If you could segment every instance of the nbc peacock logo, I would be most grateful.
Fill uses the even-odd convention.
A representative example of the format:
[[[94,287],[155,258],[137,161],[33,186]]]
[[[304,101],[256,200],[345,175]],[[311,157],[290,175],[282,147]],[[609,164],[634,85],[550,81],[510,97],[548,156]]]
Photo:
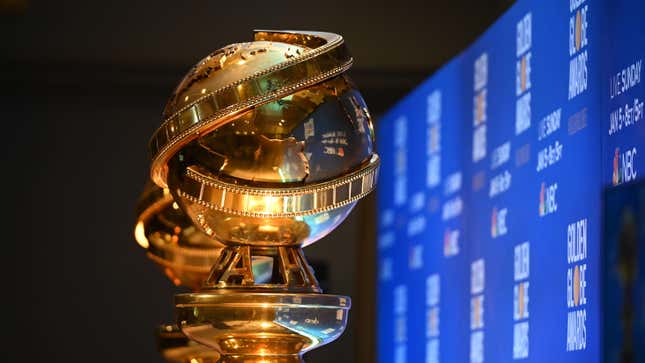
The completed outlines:
[[[558,207],[556,195],[558,188],[558,184],[554,183],[547,185],[543,182],[541,183],[540,192],[539,214],[541,218],[542,217],[557,212]]]
[[[616,147],[615,150],[613,161],[612,183],[614,186],[619,184],[622,182],[621,177],[622,174],[620,168],[620,162],[619,158],[620,154],[620,148]]]
[[[629,148],[625,151],[621,153],[620,148],[616,147],[614,152],[612,176],[612,184],[615,186],[623,183],[627,183],[636,180],[638,174],[636,167],[637,147]]]
[[[508,213],[508,208],[504,208],[498,209],[497,207],[493,207],[491,214],[491,237],[496,238],[507,234],[508,230],[506,222]]]

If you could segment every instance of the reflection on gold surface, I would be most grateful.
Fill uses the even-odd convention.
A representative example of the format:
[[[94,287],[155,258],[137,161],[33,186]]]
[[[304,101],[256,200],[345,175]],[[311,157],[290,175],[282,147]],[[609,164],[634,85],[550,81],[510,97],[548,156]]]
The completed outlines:
[[[162,189],[153,184],[148,184],[144,191],[138,205],[138,220],[135,226],[135,238],[139,245],[148,251],[148,257],[159,265],[171,281],[176,285],[183,285],[195,289],[199,289],[224,246],[216,240],[210,238],[198,229],[194,227],[192,223],[178,207],[166,189]]]
[[[157,331],[157,338],[158,348],[165,360],[171,363],[214,363],[219,361],[220,354],[216,351],[208,347],[193,341],[187,338],[176,325],[170,324],[160,326]]]
[[[145,230],[144,225],[142,221],[138,221],[135,227],[135,229],[134,233],[135,239],[139,245],[145,249],[149,248],[149,243],[146,236],[145,235]]]
[[[340,296],[316,294],[260,293],[245,293],[243,297],[238,294],[184,294],[176,296],[178,321],[183,331],[189,338],[208,346],[225,355],[252,355],[262,349],[267,354],[296,356],[332,341],[341,335],[344,330],[350,303],[348,298]],[[211,323],[218,320],[216,325]]]

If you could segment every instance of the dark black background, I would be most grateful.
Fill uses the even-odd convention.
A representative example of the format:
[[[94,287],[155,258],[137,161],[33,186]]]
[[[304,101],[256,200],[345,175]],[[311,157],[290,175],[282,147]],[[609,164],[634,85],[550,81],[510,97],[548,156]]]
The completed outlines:
[[[178,80],[202,56],[229,43],[250,40],[253,28],[302,29],[333,31],[344,35],[356,61],[351,74],[361,89],[373,114],[378,115],[473,40],[509,5],[507,0],[487,1],[420,1],[404,0],[381,3],[370,1],[150,1],[52,1],[0,0],[0,122],[2,141],[2,188],[4,207],[2,231],[3,291],[3,362],[161,362],[153,337],[155,325],[173,320],[173,294],[178,291],[162,275],[133,240],[134,205],[148,174],[147,139],[160,123],[162,106]],[[325,281],[329,292],[351,295],[355,301],[346,333],[335,343],[311,353],[307,362],[374,362],[374,197],[369,198],[360,204],[351,217],[337,231],[305,251],[311,260],[325,267]]]

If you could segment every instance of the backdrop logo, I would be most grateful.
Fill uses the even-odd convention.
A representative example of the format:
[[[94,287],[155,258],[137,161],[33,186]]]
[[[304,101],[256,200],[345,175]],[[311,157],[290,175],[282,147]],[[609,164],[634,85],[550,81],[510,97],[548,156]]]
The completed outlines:
[[[407,317],[408,295],[407,285],[397,285],[393,291],[393,304],[395,321],[394,328],[394,341],[395,345],[394,354],[394,363],[405,363],[407,358]]]
[[[620,152],[620,148],[617,147],[615,150],[613,162],[613,170],[612,179],[613,185],[617,185],[621,183],[622,183],[622,172],[620,164],[620,157],[619,159]]]
[[[451,174],[445,179],[444,184],[444,195],[449,196],[456,194],[458,194],[444,202],[442,209],[442,220],[446,220],[457,217],[461,214],[463,207],[463,202],[460,195],[457,193],[461,190],[462,182],[462,172],[456,172]]]
[[[549,214],[555,213],[557,211],[556,192],[559,184],[555,183],[547,186],[544,182],[541,185],[539,196],[539,216],[543,217]]]
[[[528,129],[531,125],[531,95],[530,91],[531,85],[531,60],[532,56],[531,52],[532,38],[532,17],[531,13],[527,13],[517,24],[516,31],[516,106],[515,133],[518,135]]]
[[[538,140],[542,140],[552,134],[556,131],[560,129],[561,123],[561,118],[562,112],[560,107],[546,116],[539,122],[538,129]]]
[[[620,131],[631,127],[639,123],[645,115],[645,103],[634,96],[633,101],[629,101],[622,103],[610,112],[610,120],[608,132],[610,136]],[[634,87],[637,87],[641,82],[641,77],[642,59],[640,59],[611,75],[609,80],[610,86],[610,100],[627,92]]]
[[[471,330],[470,353],[470,363],[482,363],[484,360],[484,302],[485,276],[485,264],[484,259],[478,259],[471,264],[471,303],[470,326]]]
[[[511,186],[512,176],[508,170],[505,170],[497,175],[490,179],[489,190],[489,197],[492,198],[498,195],[507,191]]]
[[[563,151],[563,145],[557,139],[551,146],[551,144],[544,147],[544,149],[538,151],[536,171],[539,172],[553,165],[561,160]]]
[[[523,359],[529,357],[529,289],[530,261],[530,246],[529,242],[525,242],[516,246],[514,250],[514,279],[515,283],[514,287],[513,314],[513,359]]]
[[[569,69],[569,81],[568,98],[569,100],[584,92],[588,86],[588,75],[587,62],[588,58],[587,51],[588,40],[587,36],[588,30],[588,7],[583,0],[571,0],[570,5],[569,32],[569,54],[570,58]]]
[[[509,209],[505,208],[498,210],[497,207],[494,207],[491,214],[491,237],[494,238],[505,235],[507,232],[507,228],[506,219]]]
[[[586,349],[587,344],[587,328],[586,324],[587,316],[587,296],[586,289],[588,285],[587,280],[587,224],[586,218],[567,225],[567,261],[568,265],[567,274],[567,298],[566,300],[568,313],[567,316],[567,332],[566,351],[577,351]]]
[[[394,138],[395,162],[394,174],[395,178],[394,193],[394,204],[398,206],[403,205],[407,199],[407,117],[401,116],[395,122]]]
[[[511,185],[512,175],[508,170],[504,170],[489,180],[489,198],[492,198],[510,189]],[[511,150],[511,144],[507,141],[493,150],[491,154],[491,169],[495,169],[507,163],[510,158]]]
[[[617,147],[614,152],[613,164],[612,181],[612,185],[618,185],[625,182],[629,182],[635,180],[637,176],[637,172],[634,164],[635,158],[637,154],[637,149],[634,147],[628,150],[623,153],[620,153],[620,148]]]
[[[587,23],[586,17],[587,9],[587,5],[581,9],[578,9],[575,14],[575,48],[574,52],[580,50],[583,46],[587,44],[587,39],[586,35]]]
[[[427,116],[426,120],[427,134],[427,140],[428,140],[426,152],[427,164],[427,168],[426,182],[427,186],[431,188],[440,185],[441,165],[441,96],[441,92],[435,89],[427,98]]]
[[[474,78],[473,87],[474,91],[473,102],[473,124],[474,128],[473,135],[473,140],[472,159],[474,163],[486,157],[486,131],[487,109],[487,91],[488,69],[488,57],[487,53],[483,53],[474,61]]]
[[[507,141],[493,150],[491,157],[491,171],[503,165],[509,161],[511,152],[511,145],[509,141]]]
[[[440,278],[438,274],[431,274],[426,281],[426,313],[427,317],[426,328],[426,336],[427,340],[426,345],[426,363],[439,363],[439,346],[440,324],[440,311],[439,307],[440,299]]]

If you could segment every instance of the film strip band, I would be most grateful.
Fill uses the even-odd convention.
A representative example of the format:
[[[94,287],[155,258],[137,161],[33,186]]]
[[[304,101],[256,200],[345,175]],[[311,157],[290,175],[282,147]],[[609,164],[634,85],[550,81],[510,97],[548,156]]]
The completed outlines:
[[[346,48],[342,37],[336,34],[315,32],[302,34],[286,32],[256,31],[255,40],[283,41],[317,47],[298,56],[206,94],[168,117],[155,132],[149,142],[149,147],[153,156],[151,171],[151,178],[158,186],[167,187],[167,162],[180,148],[197,138],[229,121],[233,116],[258,106],[289,95],[295,92],[339,75],[351,67],[353,59]]]
[[[242,216],[277,218],[310,215],[323,212],[344,206],[361,198],[373,190],[376,185],[380,161],[378,156],[374,154],[369,162],[360,169],[340,179],[327,182],[299,187],[282,189],[249,187],[228,183],[208,176],[192,168],[187,169],[185,181],[178,193],[183,197],[193,202],[212,209]]]

